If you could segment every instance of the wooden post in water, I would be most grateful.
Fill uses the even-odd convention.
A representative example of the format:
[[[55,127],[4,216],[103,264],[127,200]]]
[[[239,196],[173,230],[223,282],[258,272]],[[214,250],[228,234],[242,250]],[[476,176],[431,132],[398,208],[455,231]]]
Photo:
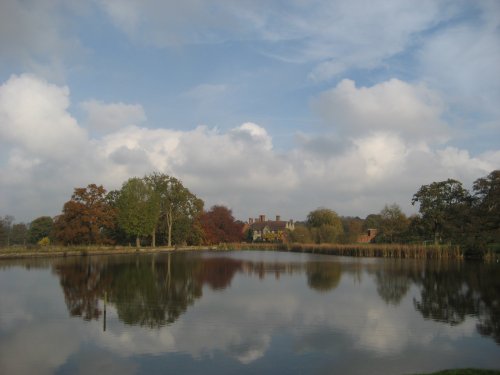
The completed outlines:
[[[105,290],[104,295],[104,304],[103,321],[103,332],[107,331],[106,330],[106,313],[107,297],[107,293]]]

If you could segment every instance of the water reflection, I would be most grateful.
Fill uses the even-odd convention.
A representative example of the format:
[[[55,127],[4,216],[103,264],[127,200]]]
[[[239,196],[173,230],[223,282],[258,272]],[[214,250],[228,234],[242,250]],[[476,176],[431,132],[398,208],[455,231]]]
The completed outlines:
[[[203,294],[203,284],[214,290],[223,290],[229,286],[237,272],[263,279],[268,275],[272,275],[278,280],[282,274],[289,274],[306,272],[308,285],[313,289],[324,292],[334,289],[339,283],[342,270],[341,264],[334,262],[286,263],[245,261],[224,257],[203,257],[190,254],[169,254],[152,256],[137,256],[133,258],[76,258],[53,265],[53,272],[59,277],[68,310],[71,316],[78,316],[86,320],[98,319],[103,313],[101,300],[106,296],[108,302],[114,305],[121,321],[127,324],[144,326],[152,328],[175,322],[178,317]]]
[[[54,264],[53,271],[59,278],[70,316],[79,316],[86,320],[97,319],[102,316],[102,301],[106,292],[109,303],[115,306],[120,320],[127,324],[143,326],[152,328],[175,322],[196,300],[202,297],[204,284],[213,290],[223,290],[229,286],[237,273],[263,278],[272,274],[277,280],[284,274],[305,273],[308,287],[319,292],[330,292],[338,286],[343,272],[352,276],[355,281],[360,277],[361,263],[342,263],[338,261],[278,262],[242,260],[229,257],[206,257],[189,254],[169,254],[152,256],[137,256],[133,258],[78,258]],[[497,265],[450,262],[430,263],[402,260],[390,260],[363,265],[367,273],[373,276],[379,297],[389,305],[399,305],[414,284],[419,290],[419,297],[413,298],[414,308],[425,318],[453,325],[461,324],[469,316],[478,317],[477,329],[480,334],[490,336],[500,344],[500,279]]]
[[[478,316],[477,330],[480,334],[492,337],[500,345],[500,278],[498,266],[478,263],[465,265],[461,263],[445,263],[427,267],[425,273],[420,275],[416,282],[421,288],[421,298],[414,300],[415,308],[426,318],[441,321],[453,325],[463,323],[467,316]]]
[[[340,263],[326,262],[311,262],[306,265],[306,270],[308,285],[311,289],[314,289],[320,292],[327,292],[337,287],[340,281],[342,270]]]
[[[406,295],[412,285],[419,288],[419,297],[413,298],[414,307],[424,318],[449,324],[453,326],[463,323],[467,317],[477,317],[477,330],[480,334],[491,337],[500,345],[500,279],[499,268],[496,264],[486,263],[468,263],[448,261],[432,262],[422,262],[407,260],[389,260],[377,267],[375,271],[369,270],[374,274],[378,294],[387,304],[398,305]]]
[[[0,373],[43,373],[39,358],[47,358],[47,373],[97,373],[109,368],[126,369],[131,373],[199,373],[202,367],[204,373],[276,373],[277,367],[287,373],[329,373],[333,367],[340,373],[382,373],[386,374],[419,373],[449,367],[499,367],[499,295],[500,291],[498,266],[494,265],[448,262],[434,263],[405,260],[361,259],[281,253],[236,252],[232,253],[175,253],[150,256],[80,257],[37,262],[0,263]],[[22,364],[15,362],[16,354],[22,348],[28,348]],[[49,336],[50,342],[40,345]],[[107,330],[102,331],[107,318]]]

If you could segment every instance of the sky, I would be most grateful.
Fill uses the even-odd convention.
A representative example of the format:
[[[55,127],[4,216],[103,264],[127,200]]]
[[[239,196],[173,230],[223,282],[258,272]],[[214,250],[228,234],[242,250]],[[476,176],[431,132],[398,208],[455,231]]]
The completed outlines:
[[[500,167],[500,0],[390,0],[371,1],[335,0],[315,1],[293,0],[185,0],[181,2],[166,0],[1,0],[0,5],[0,216],[12,214],[17,222],[28,222],[41,215],[57,216],[75,188],[94,183],[113,191],[130,178],[160,171],[179,178],[187,188],[204,200],[206,209],[217,203],[230,207],[235,217],[242,220],[263,214],[302,221],[316,207],[327,207],[344,216],[364,216],[381,211],[385,204],[397,203],[408,215],[417,211],[410,200],[422,185],[454,177],[470,189],[473,181]]]

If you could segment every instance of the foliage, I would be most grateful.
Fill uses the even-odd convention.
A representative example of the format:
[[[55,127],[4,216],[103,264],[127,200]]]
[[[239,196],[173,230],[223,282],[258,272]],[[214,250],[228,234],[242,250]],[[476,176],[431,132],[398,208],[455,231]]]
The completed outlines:
[[[381,235],[386,238],[384,239],[388,242],[393,243],[396,239],[401,242],[402,235],[408,230],[409,222],[406,216],[398,205],[395,203],[389,206],[386,204],[379,214],[380,218],[380,225]]]
[[[38,241],[37,244],[41,246],[46,246],[50,245],[50,241],[49,237],[44,237]]]
[[[460,244],[469,256],[481,256],[491,244],[498,243],[500,235],[500,171],[495,170],[485,177],[477,179],[473,185],[473,194],[468,192],[459,181],[450,179],[422,186],[414,196],[412,202],[420,204],[420,216],[411,220],[408,233],[410,238],[419,237],[423,240],[433,236],[434,242],[447,242]]]
[[[10,239],[10,244],[13,245],[25,245],[28,237],[28,228],[26,224],[22,223],[17,223],[12,226],[11,234]]]
[[[304,225],[300,224],[295,224],[295,226],[294,230],[289,232],[288,235],[289,241],[293,243],[313,243],[312,238],[310,230]]]
[[[481,236],[484,241],[488,243],[499,241],[500,235],[500,170],[496,170],[491,172],[488,176],[476,180],[473,185],[475,211],[475,216],[477,219],[474,223],[477,227],[481,228]]]
[[[334,243],[338,241],[343,232],[342,222],[336,212],[332,210],[324,208],[319,208],[310,212],[307,217],[307,225],[310,229],[313,240],[317,243]]]
[[[375,229],[380,230],[381,226],[381,222],[382,218],[381,218],[380,214],[369,214],[365,219],[363,224],[363,228],[365,231],[369,229]]]
[[[232,214],[232,211],[225,206],[215,205],[209,211],[202,214],[200,219],[201,227],[203,231],[204,241],[205,244],[215,244],[233,242],[241,242],[243,239],[243,232],[242,234],[243,224],[240,222],[236,221]]]
[[[14,217],[10,215],[5,215],[2,219],[0,216],[0,247],[5,246],[10,246],[11,244],[12,233],[13,229],[13,225]]]
[[[433,235],[434,242],[438,243],[446,239],[451,239],[456,232],[456,224],[460,211],[470,200],[470,196],[467,190],[462,186],[461,182],[449,178],[448,180],[439,182],[434,182],[429,185],[423,185],[413,197],[412,204],[419,203],[419,211],[421,215],[423,223]]]
[[[318,228],[324,225],[330,225],[335,226],[340,220],[336,212],[330,209],[324,208],[319,208],[315,210],[310,212],[307,217],[307,224],[309,227]]]
[[[158,220],[155,227],[159,231],[166,232],[167,242],[167,246],[171,246],[173,242],[177,244],[187,243],[190,239],[189,227],[194,227],[200,215],[203,211],[204,202],[184,187],[180,180],[162,173],[154,173],[143,178],[153,190],[158,200],[159,210]],[[175,241],[172,240],[174,235],[173,229],[176,225]]]
[[[51,238],[52,231],[54,224],[54,222],[52,218],[48,216],[41,216],[32,221],[29,228],[28,235],[28,239],[29,243],[34,244],[38,243],[42,238],[47,237]]]
[[[103,229],[112,227],[114,223],[115,210],[108,203],[106,199],[106,191],[102,185],[90,184],[85,188],[75,188],[70,200],[64,204],[62,214],[57,217],[54,226],[54,235],[59,242],[66,244],[96,244],[104,242]]]
[[[356,243],[359,237],[363,232],[364,221],[358,217],[342,217],[341,219],[343,227],[343,234],[340,239],[342,243]]]
[[[140,247],[140,237],[150,235],[154,230],[157,224],[160,213],[159,197],[155,192],[152,186],[143,179],[136,178],[132,178],[124,183],[120,192],[117,203],[118,215],[118,221],[120,225],[128,235],[136,236],[136,246]]]

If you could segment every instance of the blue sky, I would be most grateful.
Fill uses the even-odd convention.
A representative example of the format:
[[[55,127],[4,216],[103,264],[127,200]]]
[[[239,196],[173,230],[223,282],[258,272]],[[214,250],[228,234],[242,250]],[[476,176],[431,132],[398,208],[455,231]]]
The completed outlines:
[[[160,170],[178,177],[209,206],[222,203],[232,208],[236,217],[244,219],[263,213],[301,220],[317,206],[330,207],[342,215],[365,215],[380,211],[386,203],[398,203],[408,213],[412,213],[411,198],[421,185],[449,177],[461,180],[466,186],[500,166],[500,1],[486,1],[266,1],[121,1],[3,0],[0,9],[0,215],[13,214],[18,221],[28,221],[40,215],[57,215],[75,188],[94,182],[115,190],[128,178]]]

